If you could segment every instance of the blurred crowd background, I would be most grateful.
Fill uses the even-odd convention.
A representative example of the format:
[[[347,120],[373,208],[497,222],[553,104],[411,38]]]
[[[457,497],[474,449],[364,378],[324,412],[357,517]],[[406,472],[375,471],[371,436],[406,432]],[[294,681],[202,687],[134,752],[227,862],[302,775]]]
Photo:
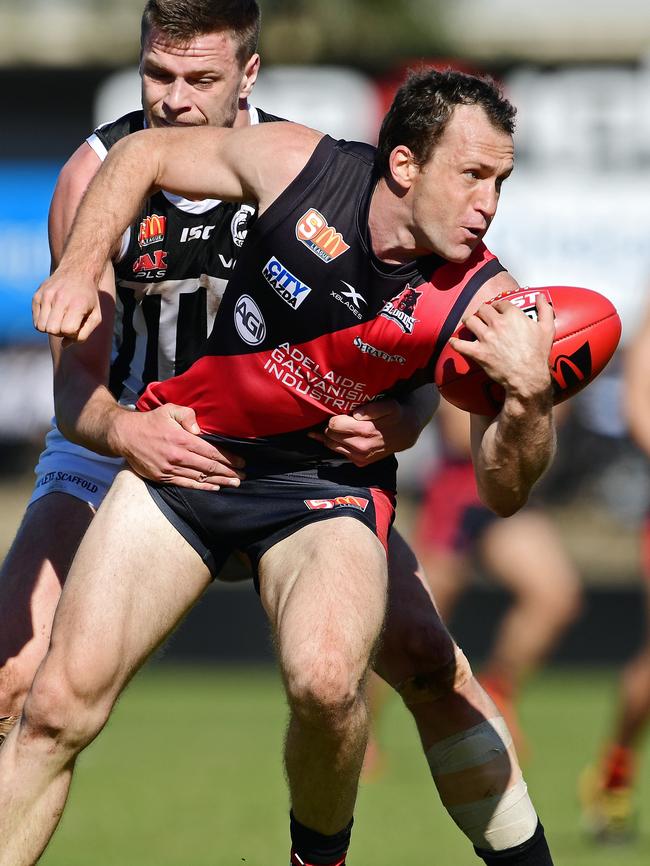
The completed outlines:
[[[573,404],[562,426],[558,459],[543,486],[544,505],[561,533],[588,589],[582,614],[557,648],[556,661],[618,661],[628,656],[641,639],[640,527],[650,506],[649,462],[629,440],[620,404],[621,357],[650,299],[650,234],[647,215],[650,184],[650,5],[642,0],[547,0],[542,4],[500,0],[263,0],[262,71],[252,102],[267,110],[347,138],[375,141],[379,122],[407,68],[426,62],[494,74],[518,109],[515,176],[507,182],[488,244],[523,285],[573,284],[598,290],[614,300],[623,321],[622,347],[606,372]],[[0,552],[5,555],[33,483],[31,472],[52,412],[50,359],[46,341],[31,328],[31,293],[48,272],[47,207],[62,163],[96,125],[139,106],[138,37],[143,0],[3,0],[0,10],[0,90],[3,104],[0,144]],[[408,536],[428,474],[439,457],[436,432],[433,426],[401,461],[400,526]],[[475,589],[460,606],[458,630],[467,631],[466,648],[481,653],[486,610],[498,612],[503,600],[478,568]],[[210,636],[175,641],[176,653],[228,652],[228,629],[240,630],[254,606],[239,603],[240,592],[223,590],[230,615],[215,644],[214,619]],[[615,623],[605,642],[600,636],[607,617]],[[237,641],[237,653],[259,652]]]

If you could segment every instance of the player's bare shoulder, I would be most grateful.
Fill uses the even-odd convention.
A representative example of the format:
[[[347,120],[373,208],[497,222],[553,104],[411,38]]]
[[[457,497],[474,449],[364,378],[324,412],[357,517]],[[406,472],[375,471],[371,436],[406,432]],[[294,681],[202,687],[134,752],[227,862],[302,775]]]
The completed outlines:
[[[253,142],[249,157],[255,166],[255,185],[260,213],[297,177],[307,164],[319,142],[323,137],[323,133],[302,125],[285,121],[257,125],[247,128]]]
[[[75,209],[86,188],[101,166],[101,160],[87,142],[83,142],[68,159],[59,173],[52,203],[60,205],[63,199],[73,198]]]
[[[101,160],[91,147],[84,141],[66,162],[59,175],[50,206],[48,222],[49,239],[53,262],[58,261],[73,220],[82,197],[87,187],[101,166]]]

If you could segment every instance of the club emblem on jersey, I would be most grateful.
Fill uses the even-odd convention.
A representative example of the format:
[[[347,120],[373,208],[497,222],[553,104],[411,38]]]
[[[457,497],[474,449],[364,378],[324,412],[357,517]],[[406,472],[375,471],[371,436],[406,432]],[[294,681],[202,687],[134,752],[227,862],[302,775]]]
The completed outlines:
[[[279,297],[295,310],[311,292],[311,287],[303,283],[282,265],[282,263],[273,256],[263,268],[262,273],[268,283]]]
[[[405,333],[412,334],[415,324],[419,321],[414,315],[417,304],[422,294],[407,284],[403,291],[386,303],[380,312],[380,315],[395,322],[401,329]]]
[[[246,237],[249,227],[250,222],[255,213],[255,208],[244,203],[236,212],[231,222],[231,231],[234,243],[238,247],[242,246]]]
[[[147,215],[140,223],[138,235],[138,242],[141,248],[164,240],[166,229],[166,217],[157,214]]]
[[[344,253],[349,249],[349,245],[344,241],[342,235],[332,226],[328,225],[327,220],[318,210],[311,208],[299,219],[296,225],[296,237],[324,262],[328,263]]]
[[[255,302],[250,296],[245,294],[240,297],[235,306],[234,315],[234,320],[237,331],[242,340],[249,345],[258,345],[263,341],[266,335],[266,326],[261,311]]]

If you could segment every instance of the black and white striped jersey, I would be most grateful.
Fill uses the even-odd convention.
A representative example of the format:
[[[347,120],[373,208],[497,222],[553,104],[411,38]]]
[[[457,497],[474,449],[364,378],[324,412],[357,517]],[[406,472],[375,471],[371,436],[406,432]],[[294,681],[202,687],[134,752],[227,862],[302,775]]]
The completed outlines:
[[[214,200],[191,201],[161,190],[146,200],[137,219],[126,232],[114,264],[116,279],[116,308],[109,385],[111,392],[122,404],[133,404],[149,382],[163,380],[183,372],[201,355],[202,347],[210,331],[239,250],[255,215],[255,206]],[[86,141],[103,161],[112,145],[125,136],[144,128],[144,113],[140,110],[98,127]],[[249,110],[252,124],[279,119],[251,106]]]

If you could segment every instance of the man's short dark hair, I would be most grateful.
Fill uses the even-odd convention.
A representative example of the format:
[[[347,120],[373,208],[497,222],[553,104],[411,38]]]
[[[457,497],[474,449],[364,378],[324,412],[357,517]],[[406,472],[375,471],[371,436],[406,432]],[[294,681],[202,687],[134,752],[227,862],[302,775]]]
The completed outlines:
[[[495,128],[509,134],[514,132],[516,108],[505,98],[491,77],[470,75],[451,69],[443,70],[427,69],[410,72],[407,79],[397,92],[390,108],[384,119],[380,131],[376,159],[376,166],[383,177],[389,175],[389,157],[394,148],[400,144],[410,148],[418,164],[422,165],[428,160],[436,144],[440,139],[457,105],[480,105]]]
[[[256,51],[259,37],[261,13],[257,0],[147,0],[141,22],[141,49],[144,49],[147,37],[152,28],[158,29],[169,39],[180,44],[188,43],[196,37],[219,31],[231,31],[237,43],[237,57],[242,67]]]

